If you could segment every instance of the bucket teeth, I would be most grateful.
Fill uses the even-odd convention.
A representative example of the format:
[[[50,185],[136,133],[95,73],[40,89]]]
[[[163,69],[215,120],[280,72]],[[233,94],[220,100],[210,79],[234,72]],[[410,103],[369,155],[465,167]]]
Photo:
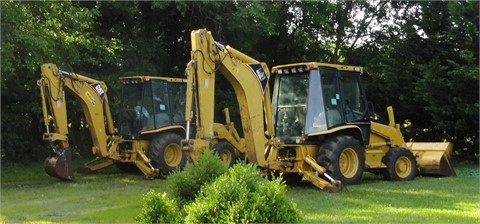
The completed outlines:
[[[55,151],[51,156],[46,158],[44,164],[45,172],[51,176],[65,180],[74,181],[75,179],[73,172],[71,160],[71,149],[69,148],[63,148]]]

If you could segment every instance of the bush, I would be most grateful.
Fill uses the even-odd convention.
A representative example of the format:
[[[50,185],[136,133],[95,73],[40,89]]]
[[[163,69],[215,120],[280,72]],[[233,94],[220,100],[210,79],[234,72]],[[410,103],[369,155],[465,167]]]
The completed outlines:
[[[168,178],[168,190],[179,204],[180,207],[194,200],[202,185],[209,183],[219,176],[227,172],[229,166],[210,150],[205,150],[198,158],[196,164],[188,164],[184,170],[172,173]]]
[[[183,216],[180,210],[177,206],[177,203],[172,199],[168,197],[166,193],[158,193],[152,190],[144,195],[142,206],[142,212],[137,216],[135,220],[140,223],[177,223],[182,221]]]
[[[221,176],[211,183],[203,186],[200,191],[197,198],[191,203],[185,206],[184,210],[187,215],[185,219],[185,223],[296,223],[301,221],[301,212],[297,209],[297,205],[286,197],[286,185],[283,185],[280,178],[273,178],[272,182],[262,178],[259,172],[253,164],[238,163],[229,169],[227,173]]]

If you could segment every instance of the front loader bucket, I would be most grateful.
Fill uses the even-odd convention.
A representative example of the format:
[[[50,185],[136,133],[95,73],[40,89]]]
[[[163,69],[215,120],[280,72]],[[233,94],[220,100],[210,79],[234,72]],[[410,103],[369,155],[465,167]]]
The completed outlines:
[[[74,181],[75,179],[73,172],[71,158],[71,149],[69,148],[64,148],[56,150],[51,156],[50,156],[45,159],[44,168],[46,173],[53,177],[55,177],[66,180]]]
[[[410,142],[412,143],[407,143],[407,147],[413,152],[417,159],[417,163],[419,168],[419,174],[424,175],[456,176],[456,174],[453,168],[450,160],[452,152],[453,147],[453,143],[443,142]]]

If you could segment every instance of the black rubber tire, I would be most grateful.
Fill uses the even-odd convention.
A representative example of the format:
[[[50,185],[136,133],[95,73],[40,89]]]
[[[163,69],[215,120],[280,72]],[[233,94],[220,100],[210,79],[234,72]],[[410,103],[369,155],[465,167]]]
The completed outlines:
[[[178,134],[172,133],[166,133],[158,136],[153,139],[150,144],[149,149],[146,154],[149,159],[150,157],[152,166],[159,169],[160,175],[165,176],[177,170],[182,170],[185,168],[187,161],[187,157],[183,152],[180,143],[182,139]]]
[[[214,145],[213,148],[214,153],[218,155],[222,161],[225,161],[228,165],[228,167],[232,167],[236,161],[237,157],[234,150],[233,146],[229,143],[224,141],[221,141]]]
[[[384,157],[383,156],[382,161],[387,167],[384,172],[384,177],[386,180],[399,181],[406,181],[413,180],[417,176],[418,172],[417,163],[415,157],[411,151],[404,148],[396,147],[388,150]]]
[[[317,163],[327,169],[327,171],[334,179],[339,180],[345,185],[357,184],[361,181],[365,167],[365,155],[364,149],[356,139],[351,136],[337,135],[326,140],[320,147],[317,159]]]

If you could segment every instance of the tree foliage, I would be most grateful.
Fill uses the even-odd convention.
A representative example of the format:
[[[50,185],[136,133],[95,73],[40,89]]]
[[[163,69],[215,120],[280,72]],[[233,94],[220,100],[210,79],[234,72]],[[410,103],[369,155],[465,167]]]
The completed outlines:
[[[383,43],[383,49],[376,55],[372,54],[373,60],[366,62],[366,67],[372,69],[372,73],[369,79],[371,88],[368,92],[371,99],[379,105],[393,105],[397,112],[397,119],[406,125],[407,137],[423,141],[438,141],[447,140],[455,143],[457,152],[463,158],[473,158],[478,149],[478,103],[479,87],[478,72],[478,2],[410,2],[405,4],[397,5],[391,9],[402,8],[406,12],[398,18],[402,23],[396,24],[397,28],[390,28],[391,32],[379,36]]]
[[[171,195],[177,202],[180,206],[180,207],[193,201],[203,185],[207,184],[213,181],[221,175],[227,172],[228,166],[225,162],[220,159],[218,155],[213,152],[213,150],[205,150],[199,157],[195,164],[188,164],[185,170],[172,173],[168,178],[169,182],[168,188]]]
[[[170,198],[165,192],[163,193],[155,192],[154,190],[150,190],[143,196],[142,205],[142,212],[134,218],[139,223],[178,223],[182,222],[182,212],[175,201],[175,200]]]
[[[302,219],[301,212],[295,203],[286,197],[286,187],[281,178],[274,178],[270,181],[262,176],[260,172],[254,164],[248,164],[244,162],[236,163],[230,170],[226,163],[210,150],[206,150],[199,157],[195,164],[190,164],[183,172],[176,172],[169,176],[169,188],[170,196],[165,193],[157,193],[151,190],[143,196],[142,212],[135,218],[138,223],[176,223],[180,222],[189,223],[298,223]]]
[[[104,63],[115,63],[116,49],[119,49],[119,41],[114,39],[106,39],[95,34],[96,20],[99,14],[96,8],[88,9],[71,2],[21,2],[1,1],[1,54],[2,62],[1,71],[2,75],[1,79],[2,115],[1,119],[2,131],[1,145],[2,152],[0,156],[12,159],[30,157],[39,151],[42,129],[40,124],[41,108],[39,93],[36,82],[39,78],[39,68],[42,63],[53,62],[66,67],[74,67],[79,69],[98,68]],[[72,115],[72,119],[81,120]]]
[[[185,223],[297,223],[302,220],[301,213],[296,204],[286,197],[286,187],[281,178],[275,178],[271,181],[263,178],[254,164],[237,163],[224,174],[220,176],[210,183],[203,186],[194,201],[186,205],[184,208],[186,214]]]
[[[75,71],[104,80],[110,88],[110,97],[112,104],[118,103],[116,79],[120,76],[135,74],[181,76],[190,57],[190,33],[192,29],[206,28],[212,32],[217,41],[231,46],[271,66],[301,61],[316,61],[364,66],[369,73],[364,77],[368,97],[378,112],[384,112],[386,107],[393,104],[398,122],[402,123],[408,138],[412,137],[418,141],[439,141],[446,140],[454,142],[457,154],[465,158],[478,154],[478,89],[478,51],[479,3],[475,1],[452,1],[434,2],[369,0],[365,1],[232,1],[225,2],[211,1],[72,1],[48,2],[1,1],[1,69],[2,123],[1,157],[11,159],[27,158],[40,153],[42,127],[40,123],[41,107],[36,83],[41,63],[51,62]],[[86,128],[81,126],[83,114],[79,106],[69,102],[69,113],[71,124],[71,142],[88,152],[90,143]],[[228,86],[219,83],[217,101],[222,103],[217,115],[223,107],[235,107],[235,97]],[[230,109],[232,115],[237,113],[236,109]]]

